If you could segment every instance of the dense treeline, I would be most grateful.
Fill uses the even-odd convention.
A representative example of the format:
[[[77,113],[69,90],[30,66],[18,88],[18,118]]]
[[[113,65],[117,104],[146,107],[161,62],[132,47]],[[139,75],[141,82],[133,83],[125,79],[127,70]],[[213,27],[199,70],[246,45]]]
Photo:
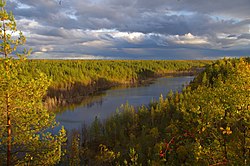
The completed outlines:
[[[136,109],[128,104],[124,105],[121,110],[116,113],[104,122],[100,122],[97,117],[89,129],[85,127],[81,132],[73,132],[72,139],[68,149],[69,160],[64,162],[70,164],[82,165],[86,164],[93,165],[250,165],[250,75],[250,58],[240,59],[220,60],[208,67],[200,74],[195,78],[193,82],[180,93],[176,93],[170,92],[166,97],[160,96],[159,101]]]
[[[29,60],[23,67],[23,72],[30,76],[34,75],[39,71],[45,73],[48,77],[52,79],[52,82],[47,95],[45,104],[49,107],[61,105],[61,106],[76,103],[81,103],[86,96],[95,92],[101,89],[106,89],[116,85],[125,84],[129,85],[141,83],[149,78],[170,74],[194,74],[196,68],[201,68],[212,61],[193,61],[191,60],[187,61],[147,60]]]
[[[82,83],[86,85],[96,80],[100,79],[104,79],[111,82],[120,83],[130,83],[137,80],[176,71],[188,71],[195,67],[202,67],[211,61],[191,61],[193,60],[185,61],[170,61],[164,60],[160,61],[154,60],[29,60],[28,67],[25,69],[30,73],[34,72],[34,69],[37,69],[44,73],[53,79],[52,86],[58,88],[66,88],[69,82],[73,83],[78,82]]]

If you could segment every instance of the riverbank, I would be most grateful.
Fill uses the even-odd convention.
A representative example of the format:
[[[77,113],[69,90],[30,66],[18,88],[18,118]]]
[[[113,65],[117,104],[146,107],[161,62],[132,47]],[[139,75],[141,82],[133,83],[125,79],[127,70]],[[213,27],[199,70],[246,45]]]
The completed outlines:
[[[113,87],[124,86],[128,87],[139,86],[145,85],[150,83],[157,78],[164,77],[190,76],[193,76],[205,69],[200,67],[198,68],[193,68],[187,71],[171,71],[163,73],[156,73],[152,74],[147,77],[143,77],[139,75],[138,79],[134,79],[134,78],[130,80],[121,82],[113,82],[106,79],[104,79],[100,78],[96,80],[92,80],[89,84],[85,84],[80,82],[70,83],[67,84],[62,87],[49,87],[48,92],[44,100],[45,106],[50,110],[54,110],[57,108],[65,107],[73,105],[78,105],[85,101],[90,96],[101,92],[102,91],[109,89]]]
[[[191,75],[197,73],[198,69],[202,68],[212,63],[212,61],[204,60],[27,60],[27,62],[21,66],[23,73],[31,78],[39,73],[44,73],[51,81],[48,91],[43,100],[46,107],[51,110],[60,107],[68,106],[75,103],[77,105],[81,103],[89,96],[98,92],[114,87],[123,85],[128,86],[137,86],[148,82],[153,79],[166,76]]]
[[[134,103],[125,104],[117,111],[113,114],[109,113],[109,118],[102,119],[103,116],[96,117],[89,129],[85,126],[80,129],[78,134],[74,129],[71,145],[75,145],[75,149],[83,153],[78,155],[79,162],[92,165],[118,165],[124,163],[124,161],[135,161],[139,165],[179,165],[183,164],[190,165],[217,165],[221,164],[230,165],[250,165],[248,146],[249,142],[248,135],[250,127],[249,123],[250,119],[249,109],[250,99],[249,93],[250,87],[250,66],[249,59],[227,59],[219,60],[208,67],[200,74],[185,88],[180,92],[173,93],[173,92],[166,93],[162,90],[158,91],[163,94],[155,102],[151,103],[147,106],[134,107]],[[82,108],[76,110],[72,112],[66,112],[65,117],[60,119],[64,122],[70,118],[74,120],[73,125],[76,125],[79,120],[85,118],[89,118],[91,114],[98,115],[107,111],[116,109],[104,107],[104,105],[112,106],[112,103],[118,103],[116,99],[123,96],[120,92],[109,100],[105,98],[102,105],[105,109],[95,114],[94,110],[99,110],[99,106],[88,111]],[[149,92],[147,87],[137,88],[146,95],[134,95],[133,101],[144,96],[150,95],[155,92],[158,86],[154,86]],[[76,150],[72,151],[69,150],[67,156],[72,156]],[[160,83],[164,88],[169,82],[168,80],[164,83]],[[107,154],[114,154],[112,158],[105,158]],[[183,82],[176,80],[172,85]],[[131,89],[132,93],[137,90]],[[77,141],[79,144],[72,144]],[[171,87],[168,89],[176,89]]]
[[[56,119],[60,124],[64,126],[67,131],[76,130],[81,131],[83,125],[87,125],[85,126],[89,128],[96,118],[97,116],[100,121],[104,121],[109,118],[117,112],[120,112],[117,110],[122,110],[127,104],[131,105],[136,109],[143,105],[146,107],[153,103],[157,102],[160,96],[165,96],[171,91],[180,91],[183,87],[183,85],[186,85],[193,80],[194,76],[179,76],[177,77],[166,77],[156,78],[146,85],[136,86],[129,87],[123,86],[114,87],[96,94],[89,96],[79,105],[74,105],[74,104],[69,107],[65,107],[61,108],[56,113]]]

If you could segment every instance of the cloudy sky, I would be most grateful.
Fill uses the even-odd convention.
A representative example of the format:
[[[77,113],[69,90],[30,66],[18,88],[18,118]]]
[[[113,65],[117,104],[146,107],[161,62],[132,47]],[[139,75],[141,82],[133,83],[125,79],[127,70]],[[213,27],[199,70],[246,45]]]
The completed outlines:
[[[7,9],[13,11],[16,19],[19,30],[23,31],[27,39],[26,47],[34,49],[31,58],[70,59],[178,59],[216,59],[224,57],[229,57],[250,56],[250,0],[60,0],[7,0]]]

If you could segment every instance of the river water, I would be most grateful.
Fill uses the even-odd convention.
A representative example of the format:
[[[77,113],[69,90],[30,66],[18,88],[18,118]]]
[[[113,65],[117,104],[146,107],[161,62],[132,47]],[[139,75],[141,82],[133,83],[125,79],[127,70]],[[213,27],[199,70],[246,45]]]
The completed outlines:
[[[184,85],[190,82],[195,77],[191,76],[182,76],[178,77],[169,77],[159,78],[154,81],[150,84],[146,86],[135,87],[125,88],[117,88],[104,91],[100,94],[90,97],[89,101],[81,106],[76,107],[73,109],[67,109],[61,112],[56,114],[56,121],[62,125],[68,130],[76,129],[80,129],[84,124],[89,125],[93,122],[96,116],[101,120],[109,117],[123,104],[129,103],[129,104],[134,106],[147,105],[154,100],[158,100],[161,93],[165,97],[170,90],[176,91],[180,91]]]

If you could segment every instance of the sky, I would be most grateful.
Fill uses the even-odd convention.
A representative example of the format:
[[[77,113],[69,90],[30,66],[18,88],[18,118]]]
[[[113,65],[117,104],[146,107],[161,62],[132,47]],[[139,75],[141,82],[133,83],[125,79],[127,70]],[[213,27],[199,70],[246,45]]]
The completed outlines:
[[[217,59],[227,57],[231,57],[250,56],[250,0],[7,0],[7,10],[14,12],[18,29],[22,31],[26,37],[27,41],[25,47],[34,49],[30,58],[45,59]]]

